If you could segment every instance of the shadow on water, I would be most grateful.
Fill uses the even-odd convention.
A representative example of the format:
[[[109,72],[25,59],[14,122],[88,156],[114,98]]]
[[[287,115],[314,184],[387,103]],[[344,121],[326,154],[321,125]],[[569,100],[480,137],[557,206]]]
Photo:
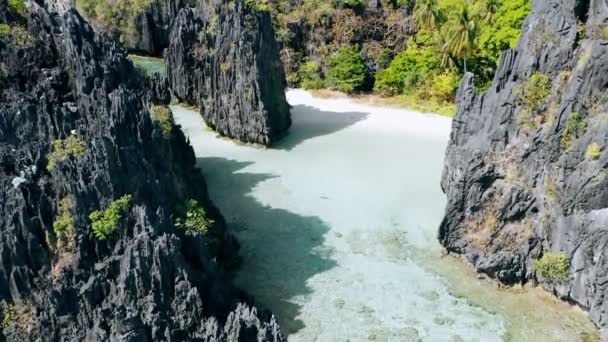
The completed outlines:
[[[299,144],[309,139],[331,134],[349,127],[367,118],[369,114],[360,112],[341,112],[323,111],[311,106],[305,105],[294,105],[291,110],[293,121],[292,127],[289,129],[289,133],[272,147],[281,150],[291,150]]]
[[[307,297],[312,291],[306,284],[311,277],[336,267],[336,263],[332,258],[332,251],[324,247],[325,235],[331,228],[316,216],[302,216],[283,209],[272,208],[259,202],[252,194],[255,187],[265,181],[272,181],[276,176],[269,174],[248,173],[240,171],[253,163],[214,157],[198,159],[198,164],[208,181],[210,196],[225,216],[228,227],[238,238],[242,246],[240,253],[243,261],[242,268],[237,272],[235,283],[253,295],[260,306],[270,309],[276,316],[284,331],[288,334],[295,333],[304,327],[304,323],[296,318],[301,312],[301,306],[293,301]],[[288,191],[278,186],[272,192]]]

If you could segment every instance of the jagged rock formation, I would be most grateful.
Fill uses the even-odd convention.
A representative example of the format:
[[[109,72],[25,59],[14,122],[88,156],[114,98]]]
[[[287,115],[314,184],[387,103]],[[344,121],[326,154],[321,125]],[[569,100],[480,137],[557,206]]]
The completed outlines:
[[[245,142],[269,145],[282,136],[291,125],[291,119],[284,91],[286,84],[269,13],[252,9],[242,0],[238,0],[228,3],[218,0],[201,0],[195,10],[183,9],[175,20],[170,39],[170,45],[165,54],[168,71],[168,76],[174,95],[183,101],[200,105],[202,115],[206,123],[220,134]]]
[[[478,269],[507,283],[524,282],[533,278],[562,299],[575,303],[589,310],[591,317],[602,329],[604,339],[608,339],[608,302],[605,297],[608,288],[608,112],[608,3],[599,0],[585,1],[565,0],[553,1],[535,0],[531,14],[525,22],[517,49],[504,52],[491,88],[483,94],[477,95],[472,75],[467,75],[462,82],[458,95],[458,112],[453,122],[453,130],[447,154],[442,186],[448,197],[446,215],[440,227],[439,239],[450,251],[464,254]],[[543,272],[535,260],[551,253],[565,259],[567,268],[540,258],[552,268],[552,272]]]
[[[168,102],[167,92],[158,80],[147,80],[137,73],[123,50],[114,43],[96,34],[77,13],[60,2],[50,0],[45,7],[31,1],[27,17],[22,17],[7,9],[6,0],[0,0],[0,21],[9,32],[0,34],[0,294],[1,340],[16,341],[109,341],[195,340],[214,341],[284,341],[274,319],[249,307],[246,296],[231,286],[222,269],[234,261],[237,244],[225,231],[223,219],[208,198],[203,177],[195,167],[195,157],[183,134],[167,117],[161,122],[151,120],[148,108],[155,102]],[[180,207],[191,199],[198,199],[212,223],[206,232],[176,229],[173,222],[184,212]],[[109,203],[126,194],[128,205],[114,211],[109,210],[101,220],[90,212],[114,207]],[[91,221],[100,223],[94,236]],[[106,239],[99,239],[99,231],[105,234]]]

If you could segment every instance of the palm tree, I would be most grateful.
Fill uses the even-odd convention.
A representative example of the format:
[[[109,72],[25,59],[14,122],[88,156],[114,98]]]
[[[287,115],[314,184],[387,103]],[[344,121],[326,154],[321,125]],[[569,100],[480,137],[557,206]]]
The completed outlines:
[[[476,49],[478,37],[480,33],[479,20],[479,13],[477,9],[469,0],[465,0],[448,23],[449,27],[448,46],[453,56],[462,59],[464,63],[464,71],[467,72],[467,57]]]
[[[500,0],[484,0],[482,3],[482,12],[484,21],[486,21],[490,25],[493,21],[494,17],[498,10],[500,6]]]
[[[415,4],[414,9],[413,15],[415,19],[419,26],[423,26],[429,31],[438,24],[439,18],[439,13],[437,5],[437,0],[417,0]]]

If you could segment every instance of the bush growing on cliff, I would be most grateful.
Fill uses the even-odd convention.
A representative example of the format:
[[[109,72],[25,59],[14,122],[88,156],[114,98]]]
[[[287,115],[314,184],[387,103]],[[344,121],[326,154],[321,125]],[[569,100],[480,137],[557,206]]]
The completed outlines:
[[[580,113],[576,112],[572,112],[568,118],[566,128],[562,135],[561,143],[561,147],[564,151],[568,150],[572,147],[572,143],[574,139],[578,138],[584,134],[587,128],[587,123],[584,118]]]
[[[107,209],[103,212],[96,210],[92,212],[89,216],[91,220],[93,233],[96,238],[100,240],[104,240],[117,230],[121,219],[130,207],[131,195],[124,195],[111,203]]]
[[[13,16],[22,18],[23,19],[28,17],[28,14],[26,5],[24,1],[22,0],[8,0],[8,7],[9,11]]]
[[[269,11],[270,9],[267,1],[265,0],[245,0],[246,5],[258,11]]]
[[[66,196],[58,203],[58,215],[53,223],[53,227],[57,241],[57,249],[61,250],[65,249],[66,251],[71,252],[73,248],[75,227],[75,221],[72,212],[72,204],[70,196]]]
[[[53,141],[52,152],[48,154],[48,158],[47,171],[52,172],[57,162],[65,161],[71,157],[79,157],[84,155],[86,151],[85,145],[76,135],[71,135],[62,140],[60,139]]]
[[[336,52],[330,59],[327,74],[327,79],[331,86],[340,91],[350,93],[361,89],[364,84],[366,76],[366,67],[362,59],[358,50],[355,46],[345,46]]]
[[[597,143],[593,143],[589,145],[587,149],[587,156],[592,159],[599,159],[601,155],[601,146]]]
[[[536,72],[527,80],[523,82],[516,88],[515,92],[518,102],[522,108],[522,115],[524,120],[530,120],[532,116],[541,110],[547,99],[551,91],[551,80],[548,75],[541,72]]]
[[[162,105],[153,105],[150,109],[150,114],[153,121],[158,123],[163,133],[163,136],[167,139],[170,137],[174,126],[174,121],[173,116],[171,110],[168,106]]]
[[[186,211],[184,217],[180,217],[175,220],[175,227],[182,231],[189,232],[196,232],[204,234],[210,227],[213,221],[208,218],[204,207],[199,204],[197,200],[192,199],[188,201],[186,207]]]
[[[4,308],[2,320],[0,326],[4,330],[11,327],[15,328],[16,332],[23,337],[27,338],[31,330],[39,323],[36,316],[34,308],[30,300],[14,303],[9,305]]]
[[[539,275],[545,278],[552,280],[566,280],[569,276],[570,261],[566,255],[562,253],[545,253],[541,259],[533,260],[533,267]]]

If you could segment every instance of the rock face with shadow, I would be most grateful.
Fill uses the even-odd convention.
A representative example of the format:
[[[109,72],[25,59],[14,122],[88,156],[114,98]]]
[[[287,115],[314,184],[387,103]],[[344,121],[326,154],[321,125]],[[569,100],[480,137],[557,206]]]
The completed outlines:
[[[581,1],[569,0],[551,1],[535,0],[531,14],[525,21],[517,48],[503,53],[491,88],[483,94],[477,94],[472,75],[465,75],[458,93],[458,112],[453,122],[453,130],[445,164],[442,186],[448,197],[446,213],[440,228],[439,239],[449,251],[464,254],[480,271],[491,275],[506,283],[536,281],[559,297],[589,310],[591,318],[602,330],[604,339],[608,339],[608,302],[605,297],[608,290],[608,103],[608,6],[605,1]]]
[[[200,0],[196,9],[183,9],[176,18],[170,37],[170,44],[165,54],[169,79],[173,93],[179,100],[200,106],[200,110],[206,124],[222,135],[245,142],[269,145],[278,140],[292,124],[289,109],[284,92],[286,85],[285,77],[280,61],[270,15],[265,11],[258,11],[247,5],[244,0],[236,0],[227,3],[219,0]]]
[[[251,307],[248,297],[230,284],[223,269],[234,262],[237,244],[224,228],[224,219],[210,201],[192,149],[170,116],[151,116],[150,105],[166,105],[169,99],[161,81],[138,74],[123,50],[110,40],[96,34],[86,22],[63,1],[47,1],[45,6],[29,1],[26,15],[10,10],[4,0],[0,0],[0,23],[9,25],[9,33],[0,37],[0,291],[1,341],[185,341],[285,341],[275,319]],[[187,214],[183,205],[192,199],[198,200],[211,224],[207,231],[176,229],[174,220]],[[93,213],[101,209],[101,218]]]

